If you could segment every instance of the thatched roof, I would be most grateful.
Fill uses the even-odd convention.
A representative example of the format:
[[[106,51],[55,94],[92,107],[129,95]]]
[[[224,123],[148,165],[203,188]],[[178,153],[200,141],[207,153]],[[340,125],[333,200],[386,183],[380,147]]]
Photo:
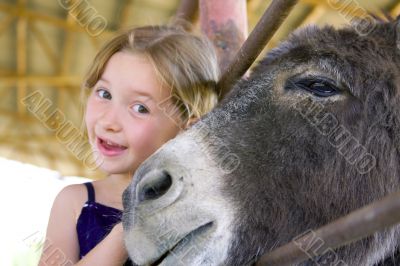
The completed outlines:
[[[18,160],[57,170],[66,175],[81,175],[90,177],[97,176],[84,167],[81,161],[57,137],[53,129],[46,126],[45,121],[28,110],[21,99],[38,90],[44,98],[51,101],[48,113],[57,110],[65,115],[65,121],[70,121],[79,130],[81,126],[81,111],[79,95],[81,79],[90,61],[103,42],[111,36],[114,31],[134,25],[157,24],[168,22],[175,13],[179,0],[117,0],[113,1],[99,0],[75,0],[80,3],[74,10],[65,5],[73,1],[53,0],[0,0],[0,156]],[[265,50],[274,46],[296,28],[310,23],[342,25],[348,23],[352,16],[362,16],[369,12],[378,13],[382,11],[395,15],[400,13],[400,0],[368,0],[346,1],[346,8],[339,9],[331,4],[339,1],[319,0],[300,0],[283,27],[277,32]],[[263,0],[247,0],[248,8],[249,26],[251,30],[271,1]],[[84,14],[78,11],[87,8],[106,21],[104,31],[98,32],[102,24],[101,19],[96,22],[85,21]]]

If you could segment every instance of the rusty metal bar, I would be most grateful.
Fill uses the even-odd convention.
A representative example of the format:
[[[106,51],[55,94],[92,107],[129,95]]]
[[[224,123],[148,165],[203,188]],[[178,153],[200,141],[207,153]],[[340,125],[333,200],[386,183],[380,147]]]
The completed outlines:
[[[288,15],[291,10],[299,0],[273,0],[253,30],[232,61],[227,69],[223,74],[218,84],[221,92],[220,95],[221,100],[229,91],[234,83],[244,75],[244,74],[261,52],[266,44],[271,38]]]
[[[400,222],[400,191],[399,191],[353,212],[337,220],[314,231],[308,233],[273,251],[262,256],[256,265],[259,266],[269,266],[278,265],[282,266],[295,264],[325,253],[330,250],[343,246],[361,239],[370,235],[376,232],[392,226]],[[311,240],[318,240],[318,244],[313,245]]]
[[[198,8],[199,5],[198,0],[181,0],[178,8],[176,12],[175,17],[178,21],[180,20],[184,20],[190,22],[194,22]]]

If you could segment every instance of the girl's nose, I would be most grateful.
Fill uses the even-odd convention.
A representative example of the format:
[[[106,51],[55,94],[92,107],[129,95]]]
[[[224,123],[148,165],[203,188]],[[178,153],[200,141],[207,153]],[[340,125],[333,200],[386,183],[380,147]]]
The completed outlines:
[[[102,116],[100,116],[98,120],[98,124],[101,126],[104,131],[113,131],[117,132],[121,130],[122,129],[121,120],[120,122],[121,117],[121,113],[118,110],[118,108],[110,108],[103,112]]]

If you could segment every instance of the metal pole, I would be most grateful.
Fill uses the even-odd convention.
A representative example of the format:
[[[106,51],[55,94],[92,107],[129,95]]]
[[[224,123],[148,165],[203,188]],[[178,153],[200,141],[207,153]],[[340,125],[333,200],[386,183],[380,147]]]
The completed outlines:
[[[395,225],[400,222],[400,192],[396,192],[380,200],[355,211],[337,220],[314,231],[308,233],[273,251],[262,256],[256,265],[259,266],[269,266],[278,265],[280,266],[291,265],[302,262],[313,257],[318,256],[336,248],[346,245],[368,236],[376,232]],[[314,246],[312,240],[316,241]]]
[[[241,78],[257,57],[282,23],[292,9],[299,0],[273,0],[266,11],[234,58],[227,69],[223,74],[218,84],[221,92],[220,95],[221,100],[229,91],[234,83]]]

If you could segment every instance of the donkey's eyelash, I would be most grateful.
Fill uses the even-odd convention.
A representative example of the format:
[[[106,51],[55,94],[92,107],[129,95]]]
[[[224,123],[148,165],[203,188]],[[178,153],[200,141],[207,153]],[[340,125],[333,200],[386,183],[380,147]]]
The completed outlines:
[[[285,85],[285,89],[288,90],[300,89],[319,97],[329,97],[341,93],[341,90],[336,86],[334,81],[328,78],[322,77],[306,77],[302,78],[297,77],[289,79]]]

